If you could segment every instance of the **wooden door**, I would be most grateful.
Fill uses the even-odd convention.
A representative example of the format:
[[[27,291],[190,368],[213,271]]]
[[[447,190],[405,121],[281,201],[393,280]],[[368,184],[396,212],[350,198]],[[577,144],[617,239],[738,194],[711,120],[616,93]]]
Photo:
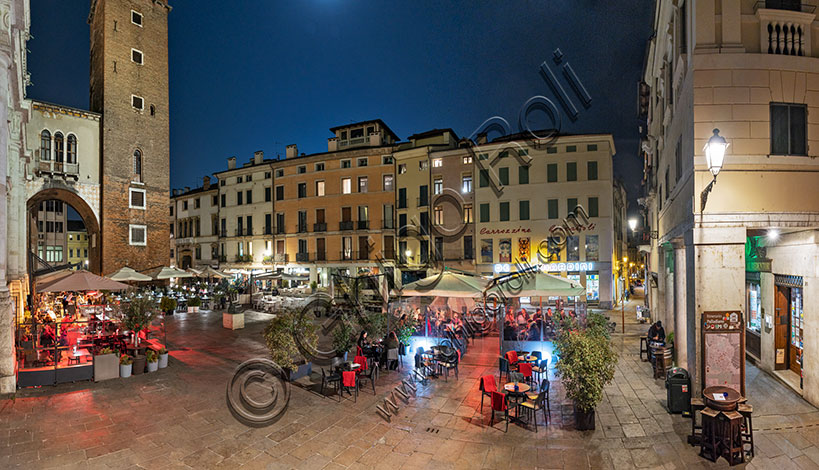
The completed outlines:
[[[316,212],[316,223],[319,224],[324,224],[325,222],[325,210],[323,209],[317,209]]]
[[[775,324],[775,370],[784,370],[788,368],[788,336],[789,298],[787,288],[779,286],[775,286],[775,316],[774,320]]]
[[[797,374],[801,374],[802,335],[801,300],[801,288],[791,288],[790,291],[789,316],[788,314],[789,322],[788,346],[789,352],[789,368]]]
[[[323,238],[317,238],[316,241],[317,252],[316,256],[316,260],[320,261],[324,261],[326,258],[325,252],[326,254],[325,239]]]

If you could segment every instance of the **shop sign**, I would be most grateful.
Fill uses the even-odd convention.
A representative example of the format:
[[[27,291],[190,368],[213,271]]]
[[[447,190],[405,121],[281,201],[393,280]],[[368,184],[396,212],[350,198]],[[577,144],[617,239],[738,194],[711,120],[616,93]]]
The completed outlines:
[[[531,233],[531,229],[523,227],[502,229],[488,229],[484,227],[480,229],[480,235],[503,234],[526,233]]]
[[[553,272],[561,272],[565,271],[569,272],[576,271],[580,272],[587,271],[596,271],[596,262],[566,262],[564,263],[550,263],[541,265],[541,269],[544,273]]]
[[[777,349],[776,352],[776,363],[779,364],[784,364],[785,362],[785,349]]]

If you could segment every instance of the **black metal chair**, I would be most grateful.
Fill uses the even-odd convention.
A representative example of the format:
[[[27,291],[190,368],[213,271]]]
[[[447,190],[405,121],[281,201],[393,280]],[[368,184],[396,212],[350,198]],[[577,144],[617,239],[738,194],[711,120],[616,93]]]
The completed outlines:
[[[541,380],[539,389],[539,393],[527,393],[526,395],[529,400],[536,400],[536,399],[540,393],[545,393],[544,399],[545,397],[546,408],[550,417],[550,401],[549,397],[550,385],[548,378]],[[548,417],[547,419],[547,425],[548,423]]]
[[[544,417],[548,425],[548,417],[546,411],[546,407],[544,406],[546,397],[548,393],[548,389],[542,390],[536,395],[534,400],[526,401],[518,405],[518,412],[523,411],[527,413],[527,423],[530,415],[532,420],[534,423],[536,433],[537,431],[537,417],[536,412],[539,410],[543,410]]]
[[[334,387],[339,397],[339,402],[341,397],[339,390],[341,382],[341,375],[337,373],[331,371],[331,374],[326,374],[324,368],[321,368],[322,378],[321,389],[321,393],[323,397],[326,386],[330,385]]]
[[[369,380],[372,387],[373,393],[375,396],[375,381],[378,376],[378,369],[377,365],[373,359],[367,359],[368,363],[368,366],[366,371],[359,372],[358,377],[359,382],[365,380]]]
[[[441,372],[445,374],[445,380],[448,381],[448,374],[451,369],[455,371],[456,380],[459,378],[459,371],[458,367],[459,363],[459,359],[458,352],[450,348],[449,350],[442,354],[441,358],[438,362],[438,367]]]

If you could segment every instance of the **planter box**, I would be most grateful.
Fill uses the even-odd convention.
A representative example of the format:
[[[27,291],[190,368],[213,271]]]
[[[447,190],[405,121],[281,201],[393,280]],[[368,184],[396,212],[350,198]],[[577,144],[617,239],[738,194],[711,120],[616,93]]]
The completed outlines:
[[[249,304],[251,298],[250,294],[239,294],[238,297],[238,304],[243,305]]]
[[[168,364],[168,353],[164,353],[166,354],[161,354],[160,353],[158,362],[160,370],[162,368],[166,368]]]
[[[152,372],[156,372],[158,369],[158,361],[156,362],[147,362],[147,371],[148,373]]]
[[[125,378],[129,378],[132,374],[132,370],[133,364],[128,364],[126,365],[120,364],[120,377]]]
[[[576,408],[575,409],[575,426],[577,430],[595,430],[595,410],[592,410],[589,412],[582,411]]]
[[[115,354],[106,354],[102,355],[93,356],[94,372],[94,382],[111,379],[119,377],[119,357]]]
[[[293,371],[285,371],[288,373],[288,377],[291,382],[303,377],[310,376],[312,372],[312,362],[308,362],[303,364],[298,365],[297,369]]]
[[[231,314],[227,313],[223,313],[223,327],[229,329],[233,330],[237,329],[244,328],[244,313]]]
[[[197,306],[188,306],[187,308],[188,313],[198,313],[199,311],[199,307]]]

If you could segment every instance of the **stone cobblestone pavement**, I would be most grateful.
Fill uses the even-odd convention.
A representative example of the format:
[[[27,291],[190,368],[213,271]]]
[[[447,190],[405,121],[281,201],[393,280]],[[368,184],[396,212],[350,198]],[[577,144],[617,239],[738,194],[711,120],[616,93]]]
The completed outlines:
[[[408,371],[385,374],[378,380],[376,395],[364,388],[356,401],[325,398],[305,387],[294,387],[288,412],[271,427],[251,429],[235,421],[225,405],[225,386],[237,364],[246,359],[266,355],[260,332],[270,315],[248,312],[245,330],[223,330],[219,313],[179,314],[168,321],[168,341],[171,346],[171,366],[159,372],[99,383],[81,383],[18,391],[15,397],[0,399],[0,468],[249,469],[360,469],[599,468],[699,468],[728,467],[724,459],[715,464],[699,457],[696,450],[685,443],[691,421],[666,412],[663,381],[651,379],[649,363],[640,362],[637,352],[638,336],[646,327],[627,320],[626,334],[613,336],[621,357],[613,383],[606,388],[604,401],[597,410],[597,430],[583,433],[573,429],[572,408],[552,370],[551,419],[547,427],[541,419],[538,433],[513,423],[505,434],[502,423],[489,427],[488,403],[481,413],[478,376],[497,372],[497,338],[477,341],[464,358],[459,379],[432,380],[387,423],[375,413],[375,406]],[[787,469],[819,468],[819,412],[770,377],[749,366],[748,395],[755,408],[756,457],[744,467]],[[633,319],[637,298],[627,307],[627,318]],[[619,324],[620,311],[611,314]]]

